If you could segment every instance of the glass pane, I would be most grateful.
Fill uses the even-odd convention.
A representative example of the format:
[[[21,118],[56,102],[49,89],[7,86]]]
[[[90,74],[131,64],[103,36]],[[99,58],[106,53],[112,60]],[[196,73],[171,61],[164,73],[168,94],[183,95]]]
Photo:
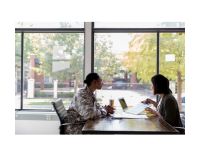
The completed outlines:
[[[84,43],[84,35],[81,33],[25,33],[24,36],[24,109],[48,109],[52,108],[50,101],[56,98],[62,98],[66,107],[70,102],[78,88],[82,87],[83,79]]]
[[[95,28],[183,28],[185,27],[185,23],[183,22],[98,22],[96,23],[95,24]]]
[[[20,95],[21,91],[21,33],[16,33],[15,36],[15,109],[20,109],[21,101],[21,93]]]
[[[107,34],[103,33],[96,33],[95,36],[94,71],[100,74],[103,80],[104,84],[101,90],[97,91],[97,97],[100,103],[107,105],[109,103],[109,99],[114,99],[115,107],[120,105],[118,101],[119,98],[124,97],[127,102],[129,106],[134,105],[147,98],[148,97],[154,99],[156,97],[152,94],[151,87],[151,78],[156,72],[156,33],[111,33]]]
[[[17,28],[84,28],[84,23],[82,22],[17,22],[15,26]]]
[[[160,36],[160,73],[165,75],[170,81],[170,87],[173,93],[177,99],[178,101],[180,111],[185,111],[185,34],[183,33],[161,33]]]

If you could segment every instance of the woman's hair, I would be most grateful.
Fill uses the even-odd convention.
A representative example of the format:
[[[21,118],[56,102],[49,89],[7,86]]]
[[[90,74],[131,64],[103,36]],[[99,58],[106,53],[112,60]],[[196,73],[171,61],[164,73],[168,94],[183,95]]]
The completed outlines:
[[[89,73],[86,77],[86,79],[84,81],[85,84],[87,84],[87,86],[90,86],[93,80],[97,80],[101,78],[100,77],[97,73]]]
[[[151,78],[151,81],[153,85],[154,89],[154,94],[163,94],[161,93],[165,94],[169,94],[172,93],[172,92],[169,87],[169,80],[167,78],[160,74],[158,74],[154,76]]]

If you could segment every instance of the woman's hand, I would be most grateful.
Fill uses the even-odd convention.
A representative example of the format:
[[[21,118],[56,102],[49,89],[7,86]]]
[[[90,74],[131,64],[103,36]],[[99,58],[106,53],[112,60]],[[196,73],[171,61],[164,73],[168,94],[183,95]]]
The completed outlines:
[[[153,100],[152,100],[148,98],[145,100],[141,101],[142,103],[147,104],[153,104]]]
[[[147,114],[149,114],[149,116],[160,116],[158,112],[149,107],[145,108],[145,110],[147,112]],[[147,116],[148,116],[148,115]]]
[[[148,104],[153,104],[155,108],[156,107],[157,107],[158,104],[156,104],[158,103],[148,98],[145,100],[141,101],[141,103]]]

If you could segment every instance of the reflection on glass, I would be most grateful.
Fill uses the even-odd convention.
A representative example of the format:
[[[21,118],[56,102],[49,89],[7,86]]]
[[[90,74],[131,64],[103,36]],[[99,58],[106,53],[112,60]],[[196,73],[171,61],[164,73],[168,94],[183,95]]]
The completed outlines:
[[[150,80],[152,76],[156,73],[156,33],[109,33],[96,33],[95,36],[94,71],[100,74],[100,75],[104,81],[103,89],[97,92],[97,97],[100,102],[104,104],[108,104],[110,99],[114,99],[117,106],[120,106],[118,99],[124,97],[129,105],[134,105],[147,97],[151,98],[155,98],[152,93],[151,88],[151,84]]]

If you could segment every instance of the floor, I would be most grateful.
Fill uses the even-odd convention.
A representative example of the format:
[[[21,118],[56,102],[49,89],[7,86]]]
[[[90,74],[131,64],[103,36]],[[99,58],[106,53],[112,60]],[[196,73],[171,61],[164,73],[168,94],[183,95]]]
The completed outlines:
[[[54,113],[56,112],[39,112],[19,111],[15,113],[15,134],[59,134],[59,127],[60,123],[56,114]]]
[[[15,114],[15,134],[59,134],[59,127],[60,123],[58,118],[55,112],[47,112],[29,111],[16,111]],[[181,116],[182,122],[185,128],[185,113],[181,113]]]

